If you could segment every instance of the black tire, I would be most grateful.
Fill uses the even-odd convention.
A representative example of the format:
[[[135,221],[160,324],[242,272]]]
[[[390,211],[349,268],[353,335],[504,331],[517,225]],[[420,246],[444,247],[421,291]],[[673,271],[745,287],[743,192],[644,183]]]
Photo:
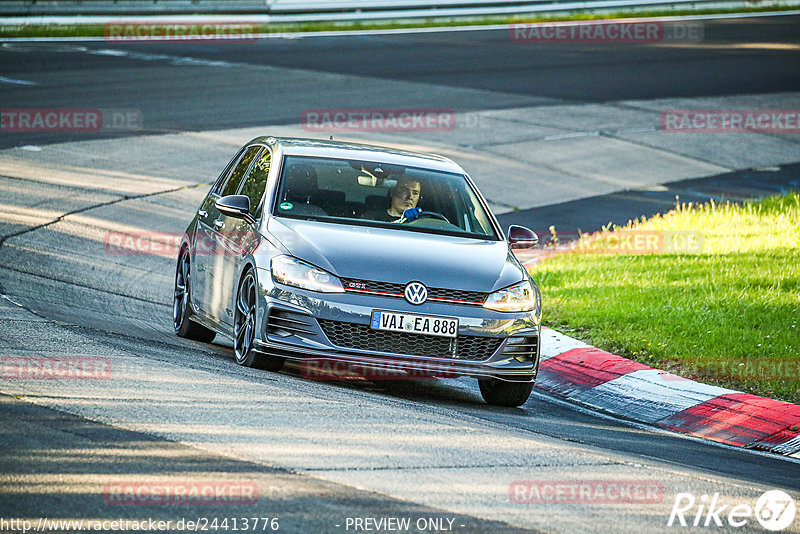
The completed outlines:
[[[237,291],[234,324],[234,350],[237,363],[243,366],[261,369],[275,372],[281,370],[285,362],[285,358],[264,356],[255,352],[253,348],[256,326],[257,296],[257,285],[254,272],[250,269],[245,272],[241,280]]]
[[[506,382],[492,378],[478,380],[480,391],[485,401],[490,405],[508,407],[518,407],[523,405],[528,399],[532,391],[533,386],[533,382]]]
[[[179,256],[176,272],[173,305],[173,324],[175,332],[179,337],[210,343],[217,336],[215,332],[191,320],[192,313],[191,308],[191,272],[190,257],[185,247]]]

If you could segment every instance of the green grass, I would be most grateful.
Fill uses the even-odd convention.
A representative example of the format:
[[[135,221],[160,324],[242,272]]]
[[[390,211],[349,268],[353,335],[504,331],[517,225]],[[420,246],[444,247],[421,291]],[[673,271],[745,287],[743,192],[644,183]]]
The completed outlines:
[[[762,12],[796,10],[799,6],[787,5],[765,5],[761,6],[722,9],[688,9],[634,10],[606,13],[574,12],[570,13],[539,15],[519,15],[503,17],[457,17],[383,21],[319,22],[260,24],[254,25],[254,33],[282,33],[328,31],[352,31],[382,29],[464,26],[584,20],[600,20],[626,18],[642,18],[668,16],[738,13],[755,13]],[[15,25],[0,25],[0,38],[29,37],[104,37],[105,25],[91,24],[17,24]],[[168,16],[163,19],[168,22]]]
[[[629,223],[627,227],[585,237],[580,248],[562,251],[536,265],[531,271],[543,291],[545,324],[587,341],[606,350],[657,368],[666,368],[686,377],[800,404],[800,216],[800,192],[743,204],[680,206],[667,214]],[[598,246],[624,234],[696,236],[701,240],[687,253],[664,252],[631,254],[578,252],[617,249]],[[788,367],[776,368],[768,381],[752,365],[765,364],[790,363]]]

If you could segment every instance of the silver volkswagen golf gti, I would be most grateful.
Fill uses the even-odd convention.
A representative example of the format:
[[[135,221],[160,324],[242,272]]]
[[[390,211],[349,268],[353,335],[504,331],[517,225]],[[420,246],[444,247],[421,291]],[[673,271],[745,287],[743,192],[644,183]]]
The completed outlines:
[[[175,281],[174,326],[178,336],[209,342],[219,333],[233,339],[236,361],[242,365],[277,371],[290,359],[300,363],[327,362],[414,377],[475,376],[485,401],[498,406],[520,406],[528,399],[538,370],[541,309],[540,290],[511,251],[536,245],[536,234],[524,227],[510,226],[507,238],[467,173],[448,158],[372,146],[306,139],[259,137],[246,144],[230,162],[207,195],[187,229],[180,248]]]

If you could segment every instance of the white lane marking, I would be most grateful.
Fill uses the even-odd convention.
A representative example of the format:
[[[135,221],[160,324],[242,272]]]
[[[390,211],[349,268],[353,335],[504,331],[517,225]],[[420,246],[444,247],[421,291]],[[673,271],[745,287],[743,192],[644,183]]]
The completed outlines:
[[[123,57],[128,56],[129,52],[120,50],[106,49],[99,49],[97,50],[93,50],[91,53],[95,55],[111,56],[116,57]]]
[[[738,392],[725,388],[709,385],[686,379],[658,369],[646,369],[634,371],[570,397],[573,400],[647,423],[653,423],[719,396]]]
[[[10,296],[5,294],[0,294],[0,298],[4,299],[20,308],[24,308],[24,306],[16,301]]]
[[[561,134],[546,136],[541,139],[547,141],[559,140],[568,139],[579,137],[592,136],[599,136],[601,132],[599,131],[586,131],[582,132],[577,132]]]
[[[0,83],[12,84],[15,85],[33,86],[40,85],[36,82],[24,80],[5,77],[0,76]]]
[[[224,67],[252,67],[252,64],[240,63],[221,60],[196,58],[185,56],[179,56],[164,54],[154,54],[135,52],[104,48],[97,50],[87,50],[87,53],[93,55],[123,57],[134,60],[149,61],[168,61],[171,65],[182,66],[188,65],[195,66]],[[271,69],[271,66],[259,66],[262,68]]]
[[[56,41],[56,44],[51,44],[47,42],[37,42],[30,40],[15,39],[5,40],[0,39],[2,49],[17,52],[56,52],[60,53],[83,52],[87,50],[85,46],[66,44],[57,44],[61,41]]]

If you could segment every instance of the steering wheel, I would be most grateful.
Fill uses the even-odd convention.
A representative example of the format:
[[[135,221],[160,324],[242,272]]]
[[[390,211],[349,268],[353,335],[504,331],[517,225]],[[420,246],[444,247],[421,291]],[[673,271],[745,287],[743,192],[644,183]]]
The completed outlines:
[[[419,218],[425,217],[439,219],[444,221],[448,223],[449,224],[453,224],[442,214],[437,212],[429,211],[423,211],[419,213]]]

